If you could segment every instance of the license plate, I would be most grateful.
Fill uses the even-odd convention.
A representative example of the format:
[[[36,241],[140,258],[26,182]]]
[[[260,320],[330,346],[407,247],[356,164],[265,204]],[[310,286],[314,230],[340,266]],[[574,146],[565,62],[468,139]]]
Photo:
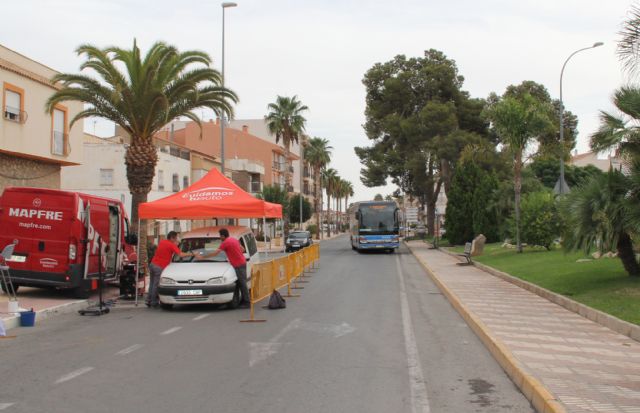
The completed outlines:
[[[178,290],[177,295],[182,296],[191,296],[202,295],[202,290]]]
[[[291,245],[294,247],[298,247],[300,245],[296,243],[295,243]]]
[[[26,262],[26,256],[18,255],[12,255],[10,259],[7,261],[12,262],[18,262],[22,263]]]

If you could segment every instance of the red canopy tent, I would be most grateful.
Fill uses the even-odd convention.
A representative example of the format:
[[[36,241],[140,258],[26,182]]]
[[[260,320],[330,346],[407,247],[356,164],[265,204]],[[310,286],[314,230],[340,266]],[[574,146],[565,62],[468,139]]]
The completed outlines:
[[[158,200],[140,204],[139,209],[139,219],[198,219],[221,218],[282,218],[282,206],[261,200],[244,191],[228,178],[216,169],[212,169],[209,173],[199,180],[181,191]]]

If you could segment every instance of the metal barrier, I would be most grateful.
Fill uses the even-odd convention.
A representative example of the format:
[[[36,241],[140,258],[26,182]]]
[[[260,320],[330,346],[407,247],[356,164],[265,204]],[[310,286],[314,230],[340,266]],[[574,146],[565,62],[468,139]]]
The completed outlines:
[[[306,269],[314,268],[320,256],[319,244],[315,244],[291,254],[265,262],[257,263],[252,265],[251,272],[250,305],[250,318],[246,320],[240,320],[244,322],[264,322],[264,319],[255,319],[254,305],[268,297],[275,291],[287,286],[287,293],[286,297],[296,297],[300,296],[291,293],[291,289],[303,289],[296,284],[302,282],[308,282],[299,279],[304,276]]]

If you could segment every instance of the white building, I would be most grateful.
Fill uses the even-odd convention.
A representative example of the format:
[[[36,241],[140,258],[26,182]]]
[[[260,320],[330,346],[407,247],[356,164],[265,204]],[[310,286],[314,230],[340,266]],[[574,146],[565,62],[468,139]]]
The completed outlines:
[[[61,176],[61,188],[121,200],[125,205],[131,217],[131,195],[129,191],[126,175],[126,167],[124,162],[125,146],[124,140],[119,137],[104,139],[86,133],[83,145],[84,157],[82,165],[63,168]],[[191,170],[190,151],[167,142],[158,142],[158,162],[151,192],[148,195],[148,200],[152,201],[163,198],[190,185]],[[179,232],[191,230],[190,221],[182,220],[174,221],[157,221],[149,227],[149,235],[154,237],[165,236],[167,232],[174,230]]]

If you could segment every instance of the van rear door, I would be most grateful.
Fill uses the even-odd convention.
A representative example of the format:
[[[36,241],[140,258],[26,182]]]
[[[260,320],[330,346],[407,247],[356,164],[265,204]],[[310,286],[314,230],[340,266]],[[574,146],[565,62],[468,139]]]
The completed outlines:
[[[2,231],[0,235],[0,246],[10,243],[14,239],[18,240],[11,266],[17,270],[51,273],[67,273],[69,262],[69,253],[70,233],[75,207],[75,194],[60,191],[25,188],[10,188],[4,191],[2,199],[2,213],[0,220]]]

